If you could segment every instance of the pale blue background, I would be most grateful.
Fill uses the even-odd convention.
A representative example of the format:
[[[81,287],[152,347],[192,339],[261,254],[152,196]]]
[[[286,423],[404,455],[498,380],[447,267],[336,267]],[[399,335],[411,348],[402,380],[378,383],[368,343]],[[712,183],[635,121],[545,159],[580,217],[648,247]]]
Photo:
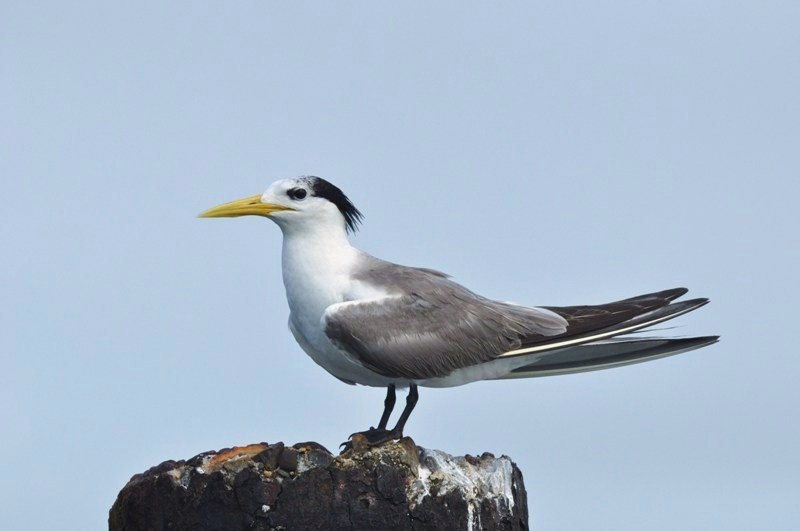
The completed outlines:
[[[796,529],[800,523],[800,451],[797,327],[800,140],[800,5],[796,2],[651,1],[484,3],[380,2],[5,2],[0,3],[1,348],[0,529],[102,530],[115,495],[131,475],[165,459],[189,457],[204,450],[254,442],[317,440],[333,449],[350,432],[375,424],[384,391],[345,386],[314,365],[295,344],[286,327],[287,310],[280,274],[280,232],[265,219],[197,220],[196,213],[217,203],[261,192],[276,178],[318,173],[342,187],[367,216],[356,245],[386,259],[445,270],[481,294],[531,304],[597,303],[683,284],[714,303],[681,320],[680,334],[722,334],[722,343],[687,355],[628,368],[548,379],[482,383],[450,390],[425,390],[407,430],[419,444],[461,454],[487,451],[510,454],[524,470],[535,530]]]

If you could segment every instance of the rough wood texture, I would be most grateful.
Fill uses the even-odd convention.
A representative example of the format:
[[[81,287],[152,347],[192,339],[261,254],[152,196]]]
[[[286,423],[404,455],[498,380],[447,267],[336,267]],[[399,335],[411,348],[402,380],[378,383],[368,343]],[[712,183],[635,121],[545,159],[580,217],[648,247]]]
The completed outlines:
[[[527,529],[526,495],[521,472],[507,456],[496,458],[492,455],[454,457],[440,451],[418,448],[409,437],[400,441],[369,449],[357,447],[335,457],[317,443],[302,443],[289,447],[282,443],[268,444],[264,443],[200,454],[188,460],[168,461],[134,476],[122,490],[110,512],[109,531],[180,530],[204,531],[336,529],[439,529]]]

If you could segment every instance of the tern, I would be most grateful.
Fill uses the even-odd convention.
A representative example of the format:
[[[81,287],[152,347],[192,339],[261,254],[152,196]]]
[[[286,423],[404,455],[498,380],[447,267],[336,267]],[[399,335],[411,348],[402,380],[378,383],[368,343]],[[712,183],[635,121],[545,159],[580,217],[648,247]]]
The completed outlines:
[[[661,358],[707,346],[719,340],[718,336],[670,338],[637,336],[633,334],[708,304],[705,298],[675,301],[688,291],[684,288],[669,289],[605,304],[556,307],[530,307],[484,298],[450,279],[448,275],[432,269],[403,266],[378,259],[351,246],[347,234],[356,231],[363,214],[338,187],[319,177],[304,176],[276,181],[262,194],[220,205],[203,212],[200,217],[264,216],[275,222],[282,231],[282,275],[290,311],[289,328],[302,349],[320,366],[344,383],[387,388],[383,412],[376,427],[357,433],[371,446],[402,437],[407,420],[418,401],[418,387],[451,387],[478,381],[558,375],[616,367]],[[405,407],[393,429],[386,429],[396,401],[396,388],[409,388]]]

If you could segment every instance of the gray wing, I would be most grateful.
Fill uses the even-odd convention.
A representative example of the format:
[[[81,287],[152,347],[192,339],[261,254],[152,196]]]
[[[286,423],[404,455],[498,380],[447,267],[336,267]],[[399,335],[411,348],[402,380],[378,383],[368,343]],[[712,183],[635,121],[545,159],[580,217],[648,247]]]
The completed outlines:
[[[390,295],[382,299],[345,302],[330,306],[323,318],[324,331],[332,341],[372,370],[388,377],[422,379],[446,376],[457,369],[491,360],[505,352],[519,348],[529,339],[563,334],[567,329],[567,321],[555,312],[538,308],[530,308],[492,301],[475,294],[436,271],[394,265],[369,257],[363,269],[356,274],[356,279],[386,290]]]

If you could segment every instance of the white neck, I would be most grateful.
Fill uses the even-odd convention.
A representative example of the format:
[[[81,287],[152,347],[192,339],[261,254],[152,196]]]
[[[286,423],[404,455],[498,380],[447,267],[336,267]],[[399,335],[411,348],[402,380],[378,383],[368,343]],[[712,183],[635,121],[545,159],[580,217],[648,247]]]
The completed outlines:
[[[360,252],[349,244],[344,226],[337,224],[320,224],[315,226],[308,225],[300,227],[281,227],[283,231],[282,268],[288,303],[293,314],[301,313],[317,319],[329,305],[342,302],[350,284],[350,275]]]

